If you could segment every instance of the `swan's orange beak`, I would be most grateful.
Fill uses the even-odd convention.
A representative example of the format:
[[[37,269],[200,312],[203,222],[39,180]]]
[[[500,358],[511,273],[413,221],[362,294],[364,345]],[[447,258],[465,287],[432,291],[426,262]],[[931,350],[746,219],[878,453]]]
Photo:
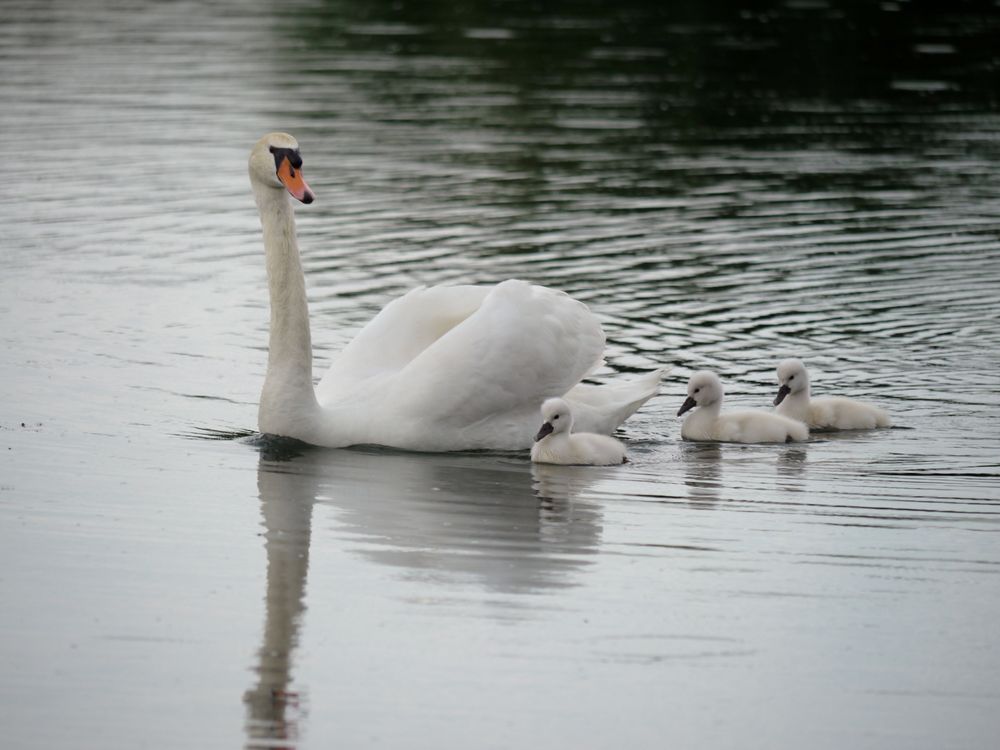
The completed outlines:
[[[291,165],[287,157],[282,159],[277,171],[277,176],[292,196],[298,200],[306,204],[313,202],[314,195],[308,185],[304,180],[301,168],[297,169]]]

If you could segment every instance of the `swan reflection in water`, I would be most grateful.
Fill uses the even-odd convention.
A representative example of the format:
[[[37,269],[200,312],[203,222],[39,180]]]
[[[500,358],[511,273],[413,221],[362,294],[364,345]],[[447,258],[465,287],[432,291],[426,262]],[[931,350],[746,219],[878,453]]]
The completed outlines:
[[[740,476],[744,485],[750,487],[756,486],[763,491],[770,487],[792,492],[802,492],[804,485],[804,475],[807,464],[807,447],[801,443],[791,443],[775,446],[758,446],[728,445],[716,442],[685,442],[680,445],[680,454],[683,464],[688,501],[693,506],[708,506],[720,500],[725,483],[723,475],[723,464],[727,466],[727,473]]]
[[[407,570],[407,579],[419,584],[447,578],[477,585],[491,593],[515,595],[574,585],[574,575],[587,566],[601,539],[601,513],[597,505],[577,499],[590,483],[603,475],[602,470],[531,466],[523,458],[488,454],[407,454],[378,449],[348,450],[317,449],[297,442],[264,440],[260,446],[258,480],[267,562],[264,632],[255,662],[256,683],[243,695],[248,711],[246,729],[248,746],[294,746],[306,707],[306,689],[293,683],[294,653],[304,617],[313,507],[319,503],[335,508],[336,525],[326,529],[318,543],[339,544],[370,560]]]
[[[776,461],[776,484],[779,489],[789,492],[802,492],[804,488],[805,474],[807,463],[807,451],[806,446],[789,444],[779,451]]]
[[[720,499],[722,449],[718,442],[683,442],[679,445],[684,469],[684,483],[687,489],[688,500],[693,506],[714,503]]]
[[[248,711],[246,730],[248,747],[295,747],[303,696],[291,688],[291,655],[297,644],[304,604],[313,504],[309,484],[301,474],[280,472],[281,462],[295,457],[297,453],[293,445],[276,445],[262,448],[258,469],[258,490],[261,503],[267,564],[264,631],[255,666],[258,681],[243,695]]]

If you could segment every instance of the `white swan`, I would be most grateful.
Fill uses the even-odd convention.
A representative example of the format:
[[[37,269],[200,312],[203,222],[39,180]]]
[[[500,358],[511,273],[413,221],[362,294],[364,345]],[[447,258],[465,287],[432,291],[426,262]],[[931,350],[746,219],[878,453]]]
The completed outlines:
[[[606,386],[582,385],[579,381],[601,364],[605,338],[599,322],[583,304],[562,293],[513,279],[491,287],[464,286],[419,288],[391,302],[347,345],[317,386],[313,385],[311,340],[304,278],[289,195],[306,204],[315,197],[302,177],[302,161],[296,139],[284,133],[270,133],[253,146],[248,171],[263,227],[271,310],[268,366],[259,406],[259,430],[327,447],[378,444],[412,450],[523,449],[531,445],[539,404],[552,393],[563,394],[587,431],[609,433],[659,390],[660,370],[630,381]]]
[[[745,410],[720,413],[724,394],[722,383],[715,373],[708,371],[700,371],[693,374],[688,382],[687,398],[677,413],[679,417],[694,407],[699,407],[684,420],[681,433],[684,439],[696,441],[711,441],[749,443],[768,443],[807,440],[809,428],[801,422],[779,415],[763,411]]]
[[[619,441],[609,436],[585,432],[572,433],[573,419],[572,410],[565,400],[558,398],[550,398],[543,403],[541,409],[543,423],[535,438],[535,443],[531,450],[531,460],[536,463],[576,465],[605,465],[620,464],[626,462],[625,446]]]
[[[804,422],[814,429],[841,430],[871,429],[891,426],[891,418],[882,408],[844,397],[832,396],[811,398],[808,372],[804,364],[798,359],[787,359],[779,363],[777,370],[779,389],[773,402],[779,414]]]

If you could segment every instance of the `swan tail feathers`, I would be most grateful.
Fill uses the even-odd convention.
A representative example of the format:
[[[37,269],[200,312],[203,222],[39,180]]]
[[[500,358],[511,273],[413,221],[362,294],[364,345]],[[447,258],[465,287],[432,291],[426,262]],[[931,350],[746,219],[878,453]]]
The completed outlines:
[[[579,384],[564,395],[565,400],[569,403],[573,412],[575,429],[581,432],[594,432],[600,434],[610,434],[658,392],[661,379],[667,368],[661,368],[636,378],[629,380],[600,385]]]

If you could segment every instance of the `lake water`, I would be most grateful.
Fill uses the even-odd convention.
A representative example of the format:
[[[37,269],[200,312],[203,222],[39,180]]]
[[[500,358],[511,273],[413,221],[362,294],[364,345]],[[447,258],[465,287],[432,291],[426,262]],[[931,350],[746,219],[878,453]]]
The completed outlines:
[[[14,748],[360,747],[453,748],[985,748],[1000,735],[1000,119],[996,4],[886,2],[844,11],[837,2],[585,3],[189,2],[8,1],[0,21],[0,259],[0,745]],[[622,429],[633,463],[615,468],[536,467],[520,454],[421,455],[371,449],[325,450],[251,437],[266,360],[268,310],[259,225],[245,170],[249,146],[275,128],[297,135],[317,202],[298,210],[318,371],[385,302],[418,284],[491,283],[514,276],[561,288],[586,302],[606,325],[609,363],[597,380],[670,365],[661,393]],[[821,435],[794,447],[682,444],[676,416],[689,372],[708,366],[725,377],[729,403],[766,408],[775,391],[774,364],[789,355],[809,362],[815,390],[877,401],[906,429]]]

